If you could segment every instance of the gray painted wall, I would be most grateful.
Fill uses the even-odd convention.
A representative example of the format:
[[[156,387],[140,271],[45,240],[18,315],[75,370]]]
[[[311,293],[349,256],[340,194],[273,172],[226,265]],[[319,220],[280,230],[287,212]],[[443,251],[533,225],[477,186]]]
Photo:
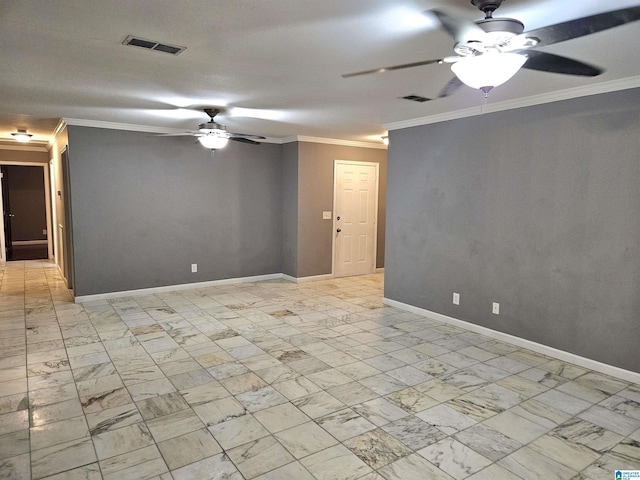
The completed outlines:
[[[70,126],[68,130],[73,216],[76,296],[281,272],[282,222],[282,191],[281,145],[254,146],[233,142],[214,156],[187,137],[158,137],[144,133]],[[191,263],[198,263],[198,273],[190,273]]]
[[[11,212],[14,216],[11,220],[12,241],[24,241],[47,240],[47,235],[43,234],[43,230],[47,230],[44,172],[42,166],[27,166],[7,165],[7,171],[9,196]]]
[[[298,142],[283,144],[282,163],[282,256],[282,273],[289,275],[293,277],[297,277],[298,235]]]
[[[640,174],[640,88],[390,132],[387,237],[385,276],[385,297],[403,302],[634,371],[640,371]],[[452,305],[452,291],[461,293],[461,306]],[[491,302],[500,302],[500,316],[491,314]]]
[[[378,268],[384,267],[386,198],[386,170],[387,154],[386,150],[304,142],[299,142],[298,203],[298,278],[332,273],[332,246],[333,224],[332,220],[323,220],[322,211],[333,211],[333,177],[335,160],[348,160],[379,163],[379,203],[377,253],[376,264]]]

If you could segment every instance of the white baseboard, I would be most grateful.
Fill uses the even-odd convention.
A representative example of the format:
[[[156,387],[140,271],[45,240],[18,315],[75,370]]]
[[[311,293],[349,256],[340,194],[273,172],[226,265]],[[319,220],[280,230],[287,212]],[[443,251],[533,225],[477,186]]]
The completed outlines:
[[[298,277],[296,280],[297,283],[304,283],[322,280],[333,279],[335,275],[331,274],[322,274],[324,275],[319,275],[303,277]]]
[[[74,289],[69,289],[68,281],[65,277],[63,272],[63,268],[58,263],[54,256],[54,261],[61,279],[62,279],[64,283],[66,288],[74,295]],[[74,302],[77,303],[79,302]]]
[[[451,317],[390,299],[383,297],[383,304],[433,319],[477,333],[484,335],[488,337],[542,354],[570,363],[633,383],[640,384],[640,373],[627,370],[541,344],[528,340]]]
[[[328,274],[304,277],[297,278],[283,273],[270,274],[218,280],[165,286],[131,290],[111,292],[79,296],[74,299],[75,303],[81,303],[119,298],[133,296],[137,296],[183,290],[225,285],[237,284],[269,280],[280,279],[289,281],[295,283],[303,283],[334,278],[333,274]]]
[[[294,277],[286,274],[282,274],[282,278],[289,281],[296,283],[304,283],[332,279],[337,278],[332,274],[325,274],[312,276],[302,277]],[[378,268],[374,273],[384,273],[384,268]],[[342,278],[349,278],[347,277],[339,277]]]
[[[218,280],[212,281],[182,284],[131,290],[111,292],[79,296],[74,299],[75,303],[81,303],[119,298],[133,296],[137,296],[168,292],[189,289],[203,288],[213,286],[228,285],[278,279],[285,280],[294,283],[303,283],[331,279],[335,278],[333,274],[326,274],[296,278],[290,275],[282,273],[271,274]],[[377,273],[385,269],[377,269]],[[62,271],[58,265],[61,276],[62,276]]]
[[[21,241],[13,241],[11,242],[12,246],[34,245],[47,245],[49,241],[45,240],[41,240]]]
[[[119,298],[125,297],[146,295],[176,291],[226,285],[238,284],[277,279],[289,279],[280,273],[270,274],[210,281],[147,288],[125,291],[121,291],[79,296],[75,297],[74,302],[81,303]]]

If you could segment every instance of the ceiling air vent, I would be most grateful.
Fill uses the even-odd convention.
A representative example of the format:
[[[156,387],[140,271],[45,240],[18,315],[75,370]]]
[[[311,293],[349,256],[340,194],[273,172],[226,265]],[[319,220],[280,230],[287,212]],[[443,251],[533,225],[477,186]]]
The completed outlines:
[[[416,95],[408,95],[400,98],[404,99],[421,103],[423,103],[431,100],[431,99],[424,97]]]
[[[177,46],[165,44],[150,40],[144,39],[131,35],[127,36],[123,42],[124,45],[132,46],[168,53],[173,55],[177,55],[186,49],[186,47]]]

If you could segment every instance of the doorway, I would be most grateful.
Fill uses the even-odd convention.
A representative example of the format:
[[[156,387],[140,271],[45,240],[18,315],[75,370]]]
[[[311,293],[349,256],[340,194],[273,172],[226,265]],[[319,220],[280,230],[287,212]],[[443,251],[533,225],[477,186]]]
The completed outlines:
[[[49,207],[47,203],[45,167],[41,165],[3,164],[0,168],[2,180],[1,186],[3,219],[2,232],[2,261],[49,259]]]
[[[375,272],[376,266],[378,198],[379,167],[378,163],[335,160],[334,165],[334,199],[333,270],[335,277],[340,277],[371,274]]]

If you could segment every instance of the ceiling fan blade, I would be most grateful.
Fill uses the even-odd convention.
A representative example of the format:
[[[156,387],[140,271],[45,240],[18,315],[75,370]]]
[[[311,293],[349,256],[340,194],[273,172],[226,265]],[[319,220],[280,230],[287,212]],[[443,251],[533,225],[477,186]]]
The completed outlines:
[[[245,138],[257,140],[263,140],[267,137],[256,135],[240,133],[228,132],[229,138],[232,139],[241,138]]]
[[[447,97],[451,95],[459,88],[464,84],[455,75],[443,88],[439,93],[438,98],[442,98]]]
[[[526,32],[526,36],[531,37],[535,37],[539,39],[537,46],[549,45],[603,31],[618,26],[635,21],[640,20],[640,6],[636,6],[577,19],[557,24]]]
[[[241,137],[230,137],[229,140],[237,141],[238,142],[250,144],[255,145],[260,145],[261,143],[256,141],[249,138]],[[260,137],[263,138],[265,137]]]
[[[522,68],[547,72],[592,77],[599,75],[605,71],[597,66],[590,65],[577,60],[545,52],[527,50],[526,54],[528,58]]]
[[[197,132],[185,132],[181,133],[171,133],[157,134],[153,136],[192,136],[197,135]]]
[[[480,41],[484,39],[487,33],[474,23],[466,20],[453,17],[441,11],[433,9],[425,11],[426,15],[434,15],[443,28],[459,43],[466,43],[473,40]]]
[[[432,60],[428,60],[404,64],[379,68],[340,75],[344,78],[348,78],[356,76],[372,74],[379,73],[385,73],[391,71],[421,66],[433,64],[438,63],[443,63],[444,59],[436,59]]]

